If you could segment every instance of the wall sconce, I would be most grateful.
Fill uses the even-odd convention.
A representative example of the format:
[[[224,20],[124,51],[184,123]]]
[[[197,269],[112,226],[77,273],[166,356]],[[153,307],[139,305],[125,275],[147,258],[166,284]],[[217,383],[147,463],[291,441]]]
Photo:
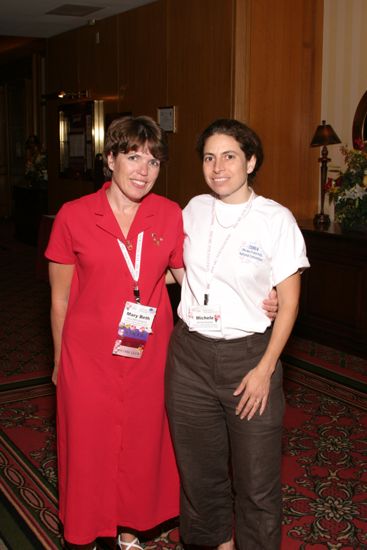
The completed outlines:
[[[322,147],[321,156],[318,160],[321,164],[320,201],[320,212],[315,215],[313,222],[316,228],[327,228],[330,224],[330,217],[324,213],[325,187],[327,175],[327,163],[331,160],[328,157],[328,151],[327,146],[329,145],[341,143],[339,138],[331,126],[329,125],[323,120],[321,125],[318,126],[310,144],[311,147]]]
[[[94,155],[102,154],[104,146],[104,104],[103,100],[94,100],[94,122],[93,127],[94,149]]]
[[[66,91],[62,90],[57,92],[57,97],[60,99],[85,99],[89,97],[89,92],[88,90],[74,91]]]
[[[86,99],[90,97],[90,92],[86,89],[87,90],[75,91],[63,91],[65,90],[55,91],[41,95],[42,103],[44,105],[46,101],[53,100],[63,99],[68,100],[81,100]]]

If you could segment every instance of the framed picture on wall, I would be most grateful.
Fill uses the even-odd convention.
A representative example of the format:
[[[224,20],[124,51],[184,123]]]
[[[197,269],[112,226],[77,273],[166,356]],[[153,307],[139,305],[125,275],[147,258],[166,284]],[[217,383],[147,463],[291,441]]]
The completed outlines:
[[[159,107],[157,110],[157,121],[161,128],[167,132],[171,132],[175,133],[177,130],[177,110],[175,106],[168,106],[166,107]]]
[[[60,177],[71,179],[93,179],[93,165],[94,153],[93,130],[94,101],[87,101],[85,102],[71,103],[60,105],[59,110],[59,135],[60,157],[60,164],[59,173]]]

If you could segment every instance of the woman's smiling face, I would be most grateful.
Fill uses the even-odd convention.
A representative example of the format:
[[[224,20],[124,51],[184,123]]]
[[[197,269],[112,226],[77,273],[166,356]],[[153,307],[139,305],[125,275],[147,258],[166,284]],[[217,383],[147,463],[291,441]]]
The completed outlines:
[[[252,156],[250,160],[246,159],[245,155],[236,139],[225,134],[214,134],[205,141],[203,153],[203,172],[206,183],[215,194],[222,200],[229,203],[240,203],[248,200],[250,193],[247,183],[247,176],[254,170],[256,163],[256,157]]]
[[[143,146],[134,151],[130,151],[127,153],[118,153],[115,157],[111,152],[108,156],[108,166],[112,172],[112,185],[116,186],[125,197],[134,202],[140,202],[149,192],[153,187],[160,171],[160,161],[151,154],[147,146]]]

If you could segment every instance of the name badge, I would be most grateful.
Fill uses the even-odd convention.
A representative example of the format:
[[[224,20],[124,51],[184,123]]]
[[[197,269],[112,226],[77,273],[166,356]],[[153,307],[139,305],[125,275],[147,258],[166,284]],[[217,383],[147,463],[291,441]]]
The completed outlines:
[[[198,331],[202,330],[209,331],[220,331],[221,327],[221,320],[220,307],[215,305],[209,306],[192,306],[189,311],[189,317],[188,322],[189,330],[194,331]]]
[[[152,331],[152,325],[156,312],[156,308],[132,302],[126,302],[122,316],[118,326],[117,336],[112,353],[115,355],[134,358],[141,358],[145,346],[149,335]]]

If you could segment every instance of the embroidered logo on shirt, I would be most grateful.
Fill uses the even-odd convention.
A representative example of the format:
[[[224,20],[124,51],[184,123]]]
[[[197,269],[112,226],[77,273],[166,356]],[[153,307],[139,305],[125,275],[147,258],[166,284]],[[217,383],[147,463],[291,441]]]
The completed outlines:
[[[246,242],[241,244],[239,252],[240,259],[243,261],[256,260],[254,261],[263,262],[264,260],[264,254],[262,249],[256,241],[252,242]]]
[[[163,240],[163,237],[159,237],[155,234],[157,233],[153,233],[151,234],[154,244],[157,244],[155,245],[159,246]]]

